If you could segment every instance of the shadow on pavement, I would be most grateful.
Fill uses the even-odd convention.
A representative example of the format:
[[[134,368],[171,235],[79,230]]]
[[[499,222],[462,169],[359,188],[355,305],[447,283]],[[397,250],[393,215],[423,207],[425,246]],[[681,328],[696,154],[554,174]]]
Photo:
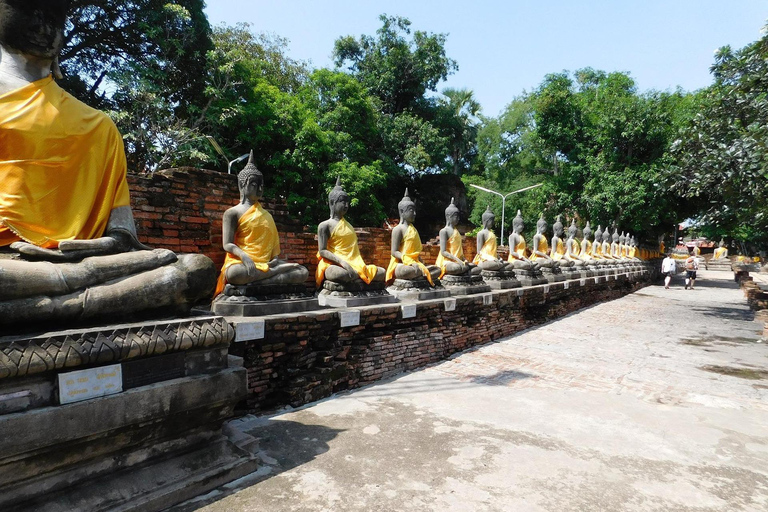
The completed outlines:
[[[754,320],[754,312],[748,309],[729,307],[692,307],[692,311],[700,313],[706,316],[711,316],[733,320],[745,321],[749,322]]]
[[[258,471],[225,485],[207,494],[170,508],[165,512],[191,512],[212,504],[234,493],[311,461],[320,455],[329,451],[329,443],[345,430],[329,428],[325,426],[278,420],[268,417],[255,418],[251,421],[246,421],[241,429],[258,440],[258,454],[261,460]]]

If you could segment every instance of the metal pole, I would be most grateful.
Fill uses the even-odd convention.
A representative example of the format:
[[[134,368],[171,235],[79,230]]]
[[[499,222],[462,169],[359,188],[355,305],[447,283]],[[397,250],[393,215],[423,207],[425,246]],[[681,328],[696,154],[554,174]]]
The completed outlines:
[[[505,245],[504,233],[505,217],[505,206],[506,196],[502,196],[502,212],[501,233],[501,246]]]

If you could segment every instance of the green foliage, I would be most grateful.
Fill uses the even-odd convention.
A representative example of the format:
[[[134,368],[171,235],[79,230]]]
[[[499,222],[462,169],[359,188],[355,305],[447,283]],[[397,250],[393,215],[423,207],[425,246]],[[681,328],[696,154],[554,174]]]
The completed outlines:
[[[694,200],[703,207],[700,223],[709,224],[719,232],[726,232],[738,240],[760,241],[763,245],[768,243],[768,189],[766,182],[768,175],[768,67],[768,35],[736,52],[726,45],[717,52],[712,71],[715,78],[714,84],[696,97],[697,113],[682,131],[673,148],[675,189]]]
[[[376,37],[363,35],[358,39],[351,36],[342,37],[335,42],[333,53],[335,64],[340,68],[345,66],[381,103],[382,113],[393,115],[412,108],[421,101],[427,91],[436,91],[437,84],[458,68],[456,62],[445,55],[446,34],[430,34],[420,31],[414,32],[410,42],[405,36],[411,35],[410,21],[401,17],[381,15],[382,27],[378,29]]]

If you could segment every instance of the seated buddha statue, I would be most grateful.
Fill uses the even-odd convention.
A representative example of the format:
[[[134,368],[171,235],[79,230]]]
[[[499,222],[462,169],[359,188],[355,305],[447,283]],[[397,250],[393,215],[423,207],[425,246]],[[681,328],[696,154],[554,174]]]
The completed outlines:
[[[718,248],[715,249],[712,260],[720,260],[728,258],[728,250],[725,246],[725,242],[721,238]]]
[[[482,221],[483,229],[477,233],[476,239],[477,245],[477,252],[473,261],[481,270],[495,272],[508,270],[512,270],[512,265],[500,259],[497,252],[497,238],[492,229],[495,221],[495,216],[489,205],[482,216]]]
[[[521,215],[521,211],[519,209],[516,216],[513,220],[513,230],[509,237],[509,244],[510,250],[508,258],[508,262],[515,269],[527,271],[533,271],[538,269],[539,265],[531,260],[526,256],[527,244],[525,239],[522,234],[524,227],[524,221]]]
[[[222,245],[227,254],[220,275],[215,295],[224,292],[227,284],[235,286],[252,285],[302,285],[308,277],[308,270],[303,266],[277,259],[281,251],[278,232],[271,214],[263,208],[260,202],[263,196],[264,186],[263,175],[257,168],[253,161],[252,151],[248,163],[238,175],[238,186],[241,198],[240,203],[225,211],[222,222]]]
[[[550,256],[553,261],[555,261],[560,268],[569,268],[574,266],[574,261],[567,257],[566,246],[562,238],[564,231],[564,227],[561,221],[559,214],[553,226],[553,235],[551,242]]]
[[[386,273],[386,281],[389,285],[395,280],[416,281],[420,279],[426,279],[430,286],[434,286],[441,273],[441,269],[434,265],[427,266],[421,261],[420,254],[422,250],[422,245],[419,233],[413,225],[416,217],[415,205],[408,195],[408,190],[406,189],[403,197],[398,204],[400,223],[393,229],[391,237],[391,258]]]
[[[573,219],[571,224],[568,229],[568,237],[565,242],[565,252],[563,259],[571,262],[573,269],[584,270],[586,265],[585,261],[581,257],[581,247],[582,243],[577,240],[576,237],[578,229],[575,223],[575,219]]]
[[[445,227],[440,230],[439,235],[440,251],[434,264],[441,269],[440,278],[446,275],[462,276],[467,275],[478,275],[481,269],[474,264],[467,261],[464,256],[462,244],[462,237],[457,227],[460,217],[459,209],[455,206],[453,198],[445,211],[445,216],[446,222]]]
[[[550,250],[549,245],[546,239],[546,233],[548,226],[546,221],[544,218],[542,213],[537,223],[537,233],[534,235],[532,243],[532,252],[530,260],[536,263],[541,269],[558,269],[559,265],[557,261],[553,260],[549,253]]]
[[[586,265],[592,265],[596,264],[596,263],[592,255],[592,250],[593,244],[590,238],[592,232],[589,220],[587,221],[585,226],[583,229],[583,238],[580,245],[579,249],[578,258]]]
[[[86,106],[58,86],[50,72],[62,45],[68,2],[64,0],[41,2],[0,1],[0,324],[70,322],[100,317],[129,318],[135,313],[181,311],[210,293],[216,277],[212,262],[203,255],[178,256],[167,250],[152,250],[138,243],[126,177],[127,167],[122,136],[106,114]]]
[[[335,283],[346,284],[352,283],[360,285],[369,285],[374,282],[385,282],[385,270],[375,265],[367,265],[360,254],[357,236],[352,225],[344,218],[350,206],[350,198],[341,185],[339,177],[335,186],[328,195],[330,218],[318,225],[318,264],[316,272],[316,284],[320,288],[325,280]]]
[[[634,236],[629,236],[629,245],[627,253],[628,258],[635,262],[639,262],[642,260],[641,256],[641,252],[637,245],[636,241]]]
[[[603,233],[602,241],[601,253],[609,265],[615,266],[618,262],[618,258],[613,255],[611,239],[612,239],[609,228],[607,225]]]

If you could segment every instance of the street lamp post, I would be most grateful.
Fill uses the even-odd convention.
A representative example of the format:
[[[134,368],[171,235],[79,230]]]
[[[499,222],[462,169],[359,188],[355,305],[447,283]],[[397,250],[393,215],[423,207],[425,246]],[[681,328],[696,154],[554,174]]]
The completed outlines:
[[[502,198],[502,210],[501,233],[501,246],[505,245],[504,231],[505,213],[505,202],[507,197],[511,195],[532,189],[543,185],[543,182],[538,184],[527,187],[505,194],[479,186],[480,185],[470,184],[471,187],[490,193],[497,195]]]
[[[220,154],[228,164],[228,174],[231,174],[231,169],[233,164],[241,161],[250,156],[248,154],[244,154],[240,156],[235,159],[230,161],[220,146],[215,139],[211,136],[206,135],[205,137],[210,143],[216,152]]]

